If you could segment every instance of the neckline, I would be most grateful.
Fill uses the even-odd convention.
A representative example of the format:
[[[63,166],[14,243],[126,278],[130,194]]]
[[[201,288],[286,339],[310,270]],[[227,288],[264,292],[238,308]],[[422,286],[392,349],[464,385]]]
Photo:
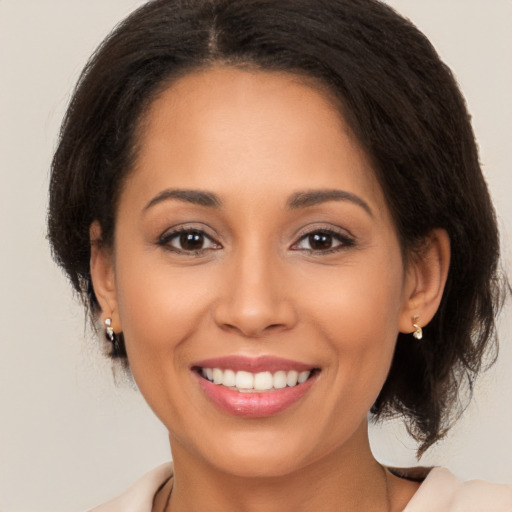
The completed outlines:
[[[436,467],[418,466],[405,468],[401,467],[383,466],[384,469],[396,477],[406,480],[416,482],[423,484],[434,469]],[[153,497],[153,504],[158,493],[174,479],[174,469],[171,461],[170,465],[171,473],[168,477],[164,479],[155,491]],[[168,506],[172,493],[172,487],[166,499],[164,506],[164,510],[166,510]],[[421,485],[418,489],[406,506],[405,511],[420,489]]]
[[[386,466],[386,470],[395,476],[403,479],[416,482],[423,483],[434,468],[435,467],[429,466],[421,466],[405,468],[399,467],[394,467]]]

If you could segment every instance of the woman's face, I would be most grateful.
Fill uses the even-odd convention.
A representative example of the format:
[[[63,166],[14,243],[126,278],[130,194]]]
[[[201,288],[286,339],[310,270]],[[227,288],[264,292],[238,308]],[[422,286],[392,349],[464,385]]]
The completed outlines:
[[[115,329],[124,333],[131,370],[144,397],[169,430],[173,450],[238,475],[281,475],[327,456],[357,447],[362,442],[367,413],[385,381],[410,290],[395,229],[381,189],[366,157],[328,96],[293,75],[219,67],[187,75],[174,83],[154,102],[143,124],[135,168],[122,190],[119,203],[111,272],[114,287],[108,305],[113,311]]]

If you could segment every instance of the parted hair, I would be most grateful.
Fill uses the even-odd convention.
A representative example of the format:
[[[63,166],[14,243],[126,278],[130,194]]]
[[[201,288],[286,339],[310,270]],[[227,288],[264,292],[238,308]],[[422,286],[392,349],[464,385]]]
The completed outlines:
[[[405,259],[414,255],[433,228],[445,228],[451,240],[451,264],[442,302],[432,321],[425,328],[422,342],[415,341],[410,335],[399,334],[390,373],[372,409],[374,419],[403,415],[409,430],[419,443],[419,454],[443,436],[461,411],[461,389],[470,390],[478,373],[496,352],[495,320],[502,298],[499,269],[499,240],[495,214],[480,166],[475,140],[465,103],[450,69],[442,62],[426,37],[410,22],[377,0],[157,0],[146,3],[112,31],[87,63],[70,101],[52,164],[48,221],[48,234],[55,260],[61,265],[95,320],[100,309],[91,284],[89,227],[94,220],[101,224],[103,245],[113,244],[117,205],[124,181],[133,168],[141,120],[154,99],[178,76],[214,65],[231,65],[263,70],[293,73],[313,78],[334,96],[341,114],[370,158],[394,220]],[[126,362],[123,334],[111,356]]]

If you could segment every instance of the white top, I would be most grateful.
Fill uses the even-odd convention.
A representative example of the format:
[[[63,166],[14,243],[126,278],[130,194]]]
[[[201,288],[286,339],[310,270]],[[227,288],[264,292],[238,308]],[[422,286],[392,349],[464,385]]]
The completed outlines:
[[[463,482],[446,469],[441,467],[434,467],[429,473],[403,512],[512,512],[512,485],[495,484],[479,480]],[[142,477],[118,497],[94,509],[89,512],[151,512],[153,500],[156,493],[167,480],[172,477],[172,463],[167,463],[154,469]]]

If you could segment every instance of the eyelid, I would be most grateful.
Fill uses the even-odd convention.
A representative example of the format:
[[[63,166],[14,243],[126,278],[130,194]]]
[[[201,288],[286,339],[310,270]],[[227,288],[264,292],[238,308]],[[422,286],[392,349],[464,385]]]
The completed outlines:
[[[188,255],[194,254],[199,255],[209,251],[222,249],[223,245],[218,241],[218,237],[210,234],[208,226],[188,223],[167,228],[157,239],[156,244],[176,253]],[[290,250],[308,252],[321,255],[339,251],[355,245],[355,237],[345,229],[335,226],[328,226],[315,224],[307,226],[300,231],[295,237],[295,242],[290,246]],[[199,233],[216,246],[198,249],[195,251],[182,249],[171,245],[171,241],[176,238],[181,234],[193,232]],[[329,249],[320,250],[316,249],[299,248],[296,246],[307,237],[316,233],[321,233],[331,235],[339,244]]]
[[[156,244],[165,248],[170,251],[180,254],[190,255],[193,254],[198,255],[208,251],[222,249],[222,245],[215,237],[208,233],[207,227],[203,225],[201,227],[188,223],[169,228],[159,235]],[[218,247],[201,248],[195,251],[182,249],[172,246],[170,242],[184,233],[194,232],[199,233]]]
[[[299,250],[319,254],[326,254],[339,251],[355,245],[355,237],[346,230],[332,226],[327,227],[323,226],[315,225],[304,230],[297,236],[295,241],[290,248],[292,250]],[[323,250],[305,249],[301,249],[293,248],[296,246],[307,237],[316,233],[322,233],[332,235],[341,244],[330,249]]]

